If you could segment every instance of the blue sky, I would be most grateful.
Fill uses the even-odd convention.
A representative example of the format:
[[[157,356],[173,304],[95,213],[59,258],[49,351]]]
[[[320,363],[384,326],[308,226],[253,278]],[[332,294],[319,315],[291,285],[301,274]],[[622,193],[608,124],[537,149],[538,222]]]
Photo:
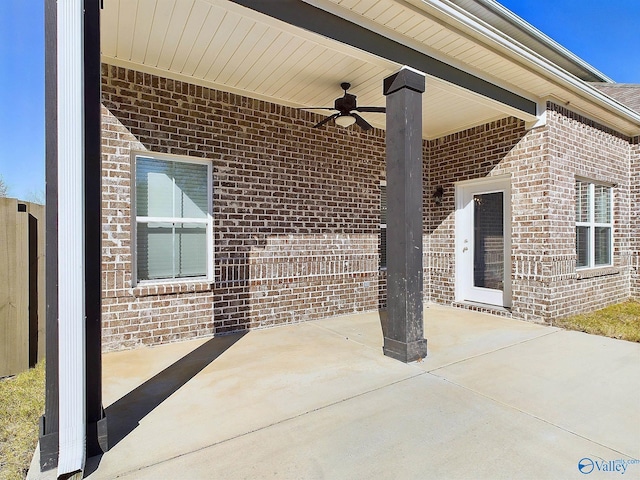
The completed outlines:
[[[28,200],[44,193],[44,0],[0,0],[0,174],[8,185],[10,196]],[[640,83],[640,62],[637,57],[640,46],[640,0],[500,0],[503,5],[616,81],[623,83]]]

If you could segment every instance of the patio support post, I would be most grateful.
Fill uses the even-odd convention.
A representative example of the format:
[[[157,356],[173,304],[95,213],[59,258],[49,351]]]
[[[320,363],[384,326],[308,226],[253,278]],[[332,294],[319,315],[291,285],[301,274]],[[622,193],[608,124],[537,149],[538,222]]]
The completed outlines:
[[[427,343],[423,333],[423,290],[422,239],[423,226],[422,207],[422,160],[423,156],[422,133],[422,94],[425,90],[425,74],[404,66],[400,71],[384,79],[384,94],[386,98],[386,165],[387,187],[387,308],[388,325],[385,330],[383,351],[385,355],[406,362],[415,361],[427,355]]]
[[[102,406],[101,359],[101,140],[100,86],[101,74],[99,34],[100,0],[45,1],[46,53],[46,113],[47,250],[46,391],[45,411],[40,424],[40,470],[45,471],[57,467],[59,475],[70,476],[82,471],[86,457],[96,455],[107,449],[106,420]]]
[[[101,205],[102,200],[101,141],[101,63],[100,40],[100,16],[101,2],[97,0],[83,0],[84,12],[83,49],[84,111],[84,151],[85,223],[84,227],[85,241],[85,327],[86,331],[85,344],[86,374],[86,445],[87,457],[98,455],[108,450],[107,423],[102,404],[102,343],[101,339],[102,257],[102,228]]]
[[[46,137],[45,141],[46,161],[46,304],[45,350],[46,360],[45,385],[45,411],[40,420],[39,444],[41,472],[56,468],[58,459],[58,431],[59,425],[58,402],[58,292],[58,269],[57,200],[58,196],[57,175],[57,52],[56,44],[57,32],[57,2],[53,0],[45,0],[45,85]]]

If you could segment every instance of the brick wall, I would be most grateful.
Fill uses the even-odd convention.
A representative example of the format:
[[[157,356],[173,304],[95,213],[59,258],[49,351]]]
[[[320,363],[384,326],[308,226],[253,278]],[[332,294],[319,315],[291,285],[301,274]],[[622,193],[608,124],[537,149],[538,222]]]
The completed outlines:
[[[180,339],[319,318],[324,316],[378,309],[378,286],[380,180],[384,178],[384,135],[378,130],[343,129],[329,124],[322,129],[311,128],[320,118],[310,113],[121,68],[104,65],[103,70],[103,246],[104,256],[103,341],[105,350],[168,342]],[[215,280],[213,284],[179,284],[155,287],[131,286],[130,205],[131,150],[209,158],[213,164],[213,197]]]
[[[638,199],[638,179],[631,183],[637,192],[632,196],[629,175],[629,139],[565,109],[549,104],[547,125],[527,132],[523,123],[512,117],[428,142],[425,166],[425,277],[428,281],[428,298],[439,303],[455,304],[455,182],[507,174],[511,174],[512,242],[512,316],[531,321],[552,323],[554,318],[590,310],[623,300],[629,296],[629,262],[637,261],[638,243],[630,227],[632,220],[638,233],[638,222],[632,213],[631,198]],[[614,267],[580,272],[576,270],[575,235],[575,176],[614,184]],[[434,204],[433,193],[438,186],[443,187],[444,197],[441,205]],[[632,146],[631,155],[638,153],[638,146]],[[640,168],[636,161],[635,174],[640,176]]]
[[[322,129],[311,128],[320,118],[308,112],[107,65],[103,67],[103,341],[105,351],[319,318],[330,315],[373,310],[386,304],[386,276],[378,270],[379,248],[380,180],[384,179],[384,132],[326,126]],[[527,132],[523,122],[511,117],[424,143],[424,300],[455,305],[455,184],[460,181],[510,174],[512,210],[512,309],[507,315],[527,320],[552,322],[554,318],[616,301],[640,290],[638,217],[628,212],[637,211],[640,148],[621,136],[550,103],[547,125]],[[213,199],[215,282],[131,287],[132,262],[130,241],[131,151],[164,153],[211,159],[213,167]],[[615,184],[615,267],[592,275],[575,271],[574,175]],[[635,155],[634,182],[629,182],[629,159]],[[433,195],[438,186],[443,188],[442,204],[436,204]],[[629,264],[635,265],[633,286],[630,291]]]
[[[549,103],[547,117],[547,128],[549,132],[550,178],[550,194],[549,215],[552,220],[552,242],[550,250],[551,259],[544,272],[549,283],[548,292],[549,303],[548,322],[555,318],[588,311],[629,298],[630,211],[629,140],[613,131],[561,107]],[[590,271],[575,271],[575,180],[576,176],[613,185],[614,219],[613,268],[594,269]],[[570,263],[565,267],[560,267],[564,261]]]
[[[640,298],[640,196],[640,136],[633,138],[630,150],[630,242],[631,253],[629,261],[631,278],[630,291],[631,297]]]
[[[519,318],[539,321],[545,316],[546,308],[544,297],[540,291],[543,279],[539,275],[541,256],[538,246],[540,239],[547,235],[548,226],[541,222],[541,206],[544,201],[544,192],[541,186],[547,175],[548,159],[544,152],[546,134],[545,130],[526,131],[523,122],[513,118],[508,118],[431,141],[428,147],[428,161],[425,166],[428,187],[425,191],[424,205],[427,213],[426,226],[426,255],[425,264],[429,272],[431,300],[447,304],[455,304],[455,186],[457,182],[507,174],[511,174],[512,204],[512,274],[513,314]],[[435,205],[433,194],[437,187],[443,187],[444,196],[441,206]]]

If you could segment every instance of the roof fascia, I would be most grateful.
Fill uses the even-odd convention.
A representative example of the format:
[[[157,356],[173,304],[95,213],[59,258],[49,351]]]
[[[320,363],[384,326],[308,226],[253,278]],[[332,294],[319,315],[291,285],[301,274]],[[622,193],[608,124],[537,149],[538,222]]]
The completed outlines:
[[[539,30],[494,0],[471,0],[518,29],[525,34],[535,42],[551,50],[587,73],[603,82],[610,83],[616,83],[612,79]],[[489,24],[493,24],[490,19],[480,17],[481,20]]]
[[[530,115],[536,116],[536,102],[508,90],[476,76],[363,27],[334,14],[298,0],[231,0],[232,2],[292,25],[318,34],[400,64],[406,65],[435,77],[456,85]]]
[[[604,94],[592,86],[545,59],[541,56],[515,43],[508,38],[498,33],[491,27],[480,23],[465,11],[443,0],[405,0],[409,3],[423,9],[427,6],[438,11],[443,15],[450,17],[468,29],[474,31],[504,51],[509,52],[512,56],[541,73],[560,86],[591,101],[597,105],[640,127],[640,114]],[[627,134],[635,135],[636,133],[627,132]],[[634,131],[640,131],[639,127]]]

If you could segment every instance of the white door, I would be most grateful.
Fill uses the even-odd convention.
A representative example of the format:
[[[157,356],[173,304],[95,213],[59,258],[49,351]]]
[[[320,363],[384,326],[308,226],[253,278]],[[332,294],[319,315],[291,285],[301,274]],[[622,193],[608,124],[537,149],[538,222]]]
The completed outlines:
[[[510,176],[497,177],[460,183],[456,185],[456,301],[465,301],[505,307],[511,307],[511,220],[510,197]]]

